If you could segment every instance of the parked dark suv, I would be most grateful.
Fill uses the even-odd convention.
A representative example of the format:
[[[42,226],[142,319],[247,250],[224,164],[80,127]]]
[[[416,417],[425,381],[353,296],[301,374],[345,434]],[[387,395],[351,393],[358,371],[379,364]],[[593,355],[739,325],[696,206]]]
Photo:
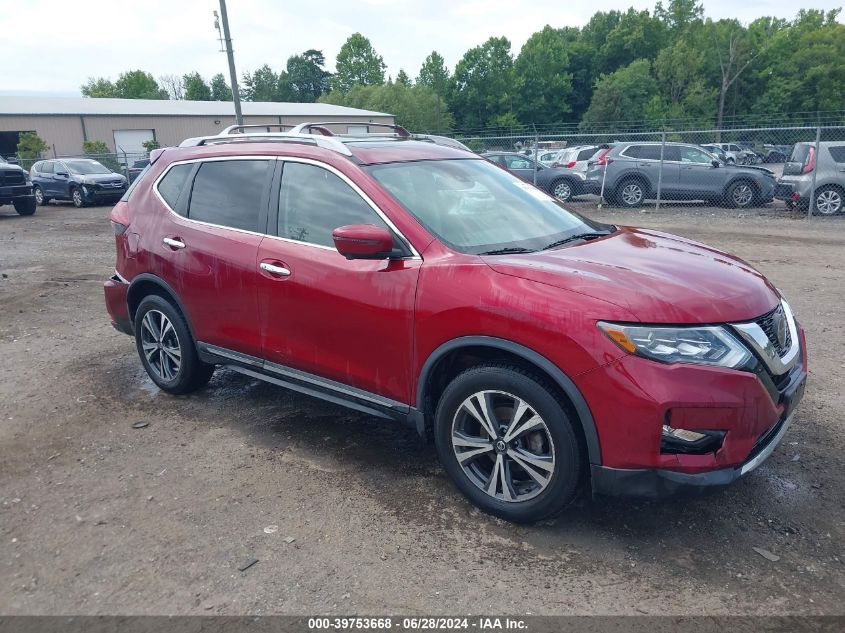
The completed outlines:
[[[35,213],[36,205],[32,185],[28,173],[16,164],[10,164],[0,155],[0,205],[7,204],[12,204],[19,215],[31,215]]]
[[[512,521],[534,521],[563,509],[586,481],[595,493],[652,496],[724,486],[763,463],[784,436],[803,393],[807,365],[804,334],[785,299],[763,275],[738,258],[678,236],[597,222],[571,211],[554,198],[469,152],[411,139],[401,127],[396,135],[337,138],[322,126],[304,124],[285,134],[252,134],[235,129],[151,154],[151,165],[110,213],[117,247],[116,272],[105,284],[106,304],[115,328],[132,336],[148,376],[163,390],[178,395],[203,387],[218,365],[379,417],[404,421],[435,442],[439,459],[457,487],[480,508]]]
[[[71,201],[77,208],[90,204],[112,204],[118,201],[127,189],[127,181],[125,177],[112,171],[94,159],[75,158],[46,160],[35,163],[30,172],[38,205],[46,204],[53,199]]]

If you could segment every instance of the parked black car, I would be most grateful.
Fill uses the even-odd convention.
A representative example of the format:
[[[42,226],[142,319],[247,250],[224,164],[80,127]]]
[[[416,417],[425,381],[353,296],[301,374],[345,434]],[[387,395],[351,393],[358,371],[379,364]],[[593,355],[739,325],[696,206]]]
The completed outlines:
[[[77,208],[94,203],[115,203],[123,196],[127,187],[127,181],[125,177],[110,170],[96,160],[80,158],[41,160],[34,164],[30,172],[37,204],[42,205],[53,199],[70,200]]]
[[[566,201],[577,195],[592,193],[598,193],[585,178],[584,174],[563,168],[549,167],[536,163],[536,186],[562,201]],[[485,152],[481,156],[526,181],[533,184],[535,171],[535,161],[531,158],[516,152]]]
[[[128,177],[130,183],[134,181],[144,170],[150,163],[150,159],[143,159],[141,160],[137,160],[133,162],[132,166],[128,168]]]
[[[0,155],[0,205],[7,204],[12,204],[19,215],[33,215],[36,210],[36,203],[33,191],[33,186],[26,171],[17,165],[9,163]]]

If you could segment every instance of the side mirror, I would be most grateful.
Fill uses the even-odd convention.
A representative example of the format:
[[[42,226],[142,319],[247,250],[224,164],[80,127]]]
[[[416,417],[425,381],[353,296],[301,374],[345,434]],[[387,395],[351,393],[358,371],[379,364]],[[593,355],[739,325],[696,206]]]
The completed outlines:
[[[721,166],[720,161],[719,161],[715,159],[711,161],[711,165],[717,168]]]
[[[376,260],[389,258],[393,250],[393,235],[385,229],[374,225],[362,224],[358,225],[349,225],[336,228],[331,234],[337,251],[349,260],[356,259],[365,259]]]

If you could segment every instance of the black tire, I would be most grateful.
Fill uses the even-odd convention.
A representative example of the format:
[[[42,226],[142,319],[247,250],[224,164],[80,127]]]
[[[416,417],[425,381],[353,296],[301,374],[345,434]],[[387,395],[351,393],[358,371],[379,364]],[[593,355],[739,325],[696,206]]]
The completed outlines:
[[[735,159],[731,158],[727,158],[725,162],[726,162],[727,165],[731,165],[732,166],[736,164],[736,163]]]
[[[627,208],[636,208],[641,207],[646,198],[647,190],[641,179],[637,178],[625,178],[618,184],[613,192],[612,198],[615,204]]]
[[[80,208],[86,206],[82,190],[77,187],[71,187],[70,192],[70,198],[72,203],[76,208]]]
[[[510,521],[521,523],[538,521],[563,511],[576,495],[581,479],[583,456],[573,425],[573,417],[557,397],[555,389],[545,380],[521,368],[505,364],[491,363],[470,368],[453,379],[440,398],[435,416],[435,443],[439,459],[454,484],[472,503],[484,511]],[[472,450],[453,445],[453,434],[464,419],[474,423],[478,418],[462,406],[469,398],[482,392],[491,393],[490,409],[497,417],[499,440],[507,439],[506,428],[510,421],[504,422],[497,415],[508,411],[512,419],[516,404],[512,403],[509,409],[494,405],[496,398],[518,398],[531,409],[517,421],[532,420],[531,411],[542,420],[542,428],[518,434],[500,447],[486,449],[482,455],[464,461],[468,469],[478,468],[479,473],[467,472],[459,461],[456,450]],[[512,450],[523,451],[516,455],[526,456],[525,446],[530,448],[530,457],[553,461],[546,467],[553,468],[544,485],[532,477],[512,456]],[[509,493],[494,477],[499,457],[503,462],[502,473],[507,472]],[[520,491],[526,500],[505,500],[505,495],[511,496]],[[491,437],[488,442],[492,448],[500,443]],[[489,469],[487,482],[482,482],[484,469]],[[490,487],[492,481],[493,495],[480,486]],[[537,473],[549,472],[537,469]]]
[[[845,191],[840,187],[832,185],[827,185],[817,189],[815,196],[814,215],[831,216],[841,214],[845,209]]]
[[[730,184],[725,193],[725,203],[728,207],[741,209],[750,208],[757,205],[759,198],[759,193],[756,186],[751,182],[747,180],[739,180]]]
[[[34,198],[30,198],[25,200],[20,201],[14,201],[13,205],[17,213],[22,216],[29,216],[33,215],[36,211],[37,206]]]
[[[35,196],[37,206],[43,206],[47,205],[51,198],[48,198],[43,195],[43,190],[37,185],[33,187],[33,192]]]
[[[549,186],[548,193],[557,199],[563,202],[571,200],[574,195],[574,189],[572,181],[566,178],[559,178],[551,183]]]
[[[195,343],[182,313],[168,300],[158,295],[149,295],[142,300],[135,314],[134,325],[136,348],[142,363],[150,378],[164,391],[177,395],[189,393],[201,388],[207,384],[213,374],[215,367],[200,360],[198,356]],[[161,325],[160,315],[165,317],[172,327],[163,327],[164,334],[157,337],[153,334],[156,324]],[[173,350],[178,350],[179,361],[177,367]],[[145,323],[145,318],[149,315],[151,322]],[[149,353],[145,353],[145,346]]]

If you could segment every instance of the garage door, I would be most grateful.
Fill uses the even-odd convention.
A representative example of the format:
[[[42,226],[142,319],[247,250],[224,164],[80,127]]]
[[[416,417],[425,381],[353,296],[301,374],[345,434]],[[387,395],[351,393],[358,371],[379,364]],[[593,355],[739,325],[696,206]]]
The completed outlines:
[[[113,130],[116,151],[120,154],[126,153],[132,155],[145,154],[146,151],[143,145],[144,142],[154,140],[154,130],[150,129],[135,129],[131,130]]]

